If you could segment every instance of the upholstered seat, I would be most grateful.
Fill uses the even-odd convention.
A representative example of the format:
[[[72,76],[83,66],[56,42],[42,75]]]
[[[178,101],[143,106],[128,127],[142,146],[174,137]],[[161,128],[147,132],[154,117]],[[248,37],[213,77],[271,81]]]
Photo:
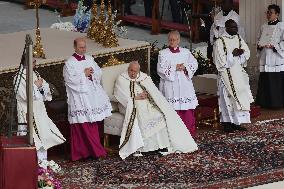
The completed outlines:
[[[123,72],[127,70],[129,64],[120,64],[122,65],[111,66],[103,68],[102,69],[103,73],[102,78],[102,85],[109,97],[112,105],[113,110],[111,116],[104,119],[104,135],[105,133],[104,140],[104,145],[108,147],[108,141],[109,135],[113,135],[120,136],[124,119],[124,114],[123,110],[119,104],[119,103],[115,98],[113,94],[114,86],[115,86],[115,82],[118,76]]]

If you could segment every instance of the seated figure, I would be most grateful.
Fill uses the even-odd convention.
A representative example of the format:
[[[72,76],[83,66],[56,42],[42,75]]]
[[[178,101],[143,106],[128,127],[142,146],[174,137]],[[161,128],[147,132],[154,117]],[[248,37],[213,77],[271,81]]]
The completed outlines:
[[[150,77],[140,71],[140,64],[136,61],[134,61],[129,64],[128,71],[120,74],[115,84],[114,95],[119,102],[126,108],[125,117],[121,134],[119,152],[120,157],[124,159],[133,153],[138,154],[141,152],[146,152],[167,149],[166,153],[181,152],[185,153],[194,151],[198,149],[196,144],[183,122],[154,84]]]

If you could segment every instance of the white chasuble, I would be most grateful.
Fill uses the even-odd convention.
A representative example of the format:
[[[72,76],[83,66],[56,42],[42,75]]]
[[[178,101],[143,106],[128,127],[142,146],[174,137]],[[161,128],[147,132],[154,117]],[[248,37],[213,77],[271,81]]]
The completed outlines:
[[[43,84],[39,89],[34,83],[33,86],[33,105],[34,117],[33,136],[36,148],[38,150],[42,148],[45,150],[65,142],[65,139],[60,132],[56,126],[48,116],[46,110],[45,106],[44,101],[51,101],[52,99],[50,90],[49,85],[44,79]],[[21,123],[27,123],[26,119],[27,109],[26,81],[26,70],[21,69],[22,75],[20,72],[18,79],[16,76],[14,79],[15,85],[18,89],[16,96],[17,100],[18,122]],[[27,127],[26,125],[18,125],[18,135],[26,135],[26,131]],[[33,81],[36,81],[41,77],[33,71]]]
[[[218,78],[219,109],[221,113],[221,122],[230,122],[239,125],[242,123],[250,123],[250,116],[249,112],[250,108],[250,103],[254,101],[250,89],[249,78],[246,72],[243,67],[250,56],[250,52],[247,45],[242,38],[237,35],[231,36],[226,33],[222,37],[217,40],[214,46],[214,62],[219,73]],[[240,48],[244,49],[244,53],[239,56],[233,56],[232,52],[236,48]]]
[[[110,116],[112,108],[108,97],[106,93],[103,89],[101,85],[101,79],[102,71],[90,55],[86,55],[84,60],[78,61],[75,57],[71,56],[66,62],[63,71],[67,95],[68,111],[68,119],[71,124],[76,123],[80,123],[102,121],[106,117]],[[84,72],[85,68],[89,68],[92,67],[94,71],[91,78],[86,77]]]
[[[175,110],[184,110],[195,109],[198,103],[194,88],[192,81],[193,76],[198,67],[197,60],[193,56],[189,50],[184,48],[179,48],[180,52],[176,53],[172,53],[169,48],[160,51],[159,56],[157,67],[157,71],[160,77],[159,89],[165,97]],[[182,64],[186,67],[186,71],[177,71],[176,68],[177,64]]]
[[[164,148],[168,148],[169,152],[172,153],[176,151],[183,152],[191,152],[197,150],[197,146],[188,131],[186,127],[180,118],[153,83],[150,77],[141,72],[136,79],[130,79],[126,71],[119,76],[115,84],[114,95],[119,102],[126,108],[125,119],[123,125],[120,142],[120,149],[119,153],[121,158],[124,159],[134,152],[139,151],[146,152]],[[149,98],[142,100],[135,100],[136,95],[143,91],[147,91]]]

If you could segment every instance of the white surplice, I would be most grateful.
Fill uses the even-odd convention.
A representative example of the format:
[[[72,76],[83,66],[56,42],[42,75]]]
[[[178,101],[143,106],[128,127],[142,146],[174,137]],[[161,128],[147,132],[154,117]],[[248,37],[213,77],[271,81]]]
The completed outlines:
[[[266,35],[262,32],[267,28],[274,30],[271,37],[272,44],[275,48],[277,52],[274,52],[273,49],[269,48],[264,48],[260,51],[258,51],[259,58],[260,64],[260,72],[280,72],[284,71],[284,24],[283,22],[279,22],[275,25],[270,25],[266,24],[262,25],[258,40],[259,41],[261,37],[261,35]]]
[[[44,101],[52,101],[52,96],[50,91],[49,84],[43,79],[43,85],[39,88],[33,83],[33,103],[34,119],[35,123],[33,129],[33,136],[35,144],[37,151],[43,151],[46,155],[46,150],[52,147],[60,144],[66,141],[56,126],[48,116],[46,110],[45,106]],[[20,69],[21,74],[19,73],[17,78],[15,75],[14,81],[16,88],[18,87],[16,96],[17,100],[18,120],[19,123],[27,123],[26,119],[27,109],[26,83],[26,69]],[[26,135],[26,125],[18,125],[18,135]],[[36,81],[41,77],[33,71],[33,81]]]
[[[159,89],[166,98],[167,100],[172,106],[176,110],[184,110],[195,109],[198,103],[193,84],[191,80],[194,74],[198,67],[197,61],[188,49],[184,48],[179,48],[181,52],[177,53],[172,53],[169,48],[159,51],[159,55],[157,67],[157,71],[160,77]],[[187,74],[183,71],[176,71],[176,65],[183,63],[187,70]]]
[[[102,71],[93,59],[93,57],[86,55],[84,60],[78,61],[75,57],[71,56],[66,62],[63,71],[67,95],[68,111],[68,119],[71,124],[76,123],[80,123],[102,121],[106,117],[110,116],[112,109],[109,98],[106,93],[103,89],[101,85],[101,79]],[[89,67],[93,68],[94,72],[92,75],[92,80],[85,76],[84,70]]]
[[[120,149],[119,154],[122,159],[124,159],[134,152],[139,151],[146,152],[164,148],[168,148],[169,153],[178,152],[192,152],[197,150],[197,146],[188,131],[186,127],[180,118],[156,87],[149,76],[141,72],[136,79],[130,79],[126,71],[119,76],[115,84],[114,95],[119,102],[126,108],[125,119],[123,125],[120,141]],[[148,99],[142,100],[134,100],[135,96],[144,90],[146,90],[150,96]]]
[[[225,47],[220,37],[215,43],[213,54],[215,64],[219,73],[218,78],[219,111],[221,112],[220,122],[230,122],[239,125],[243,123],[250,123],[250,103],[253,102],[253,98],[250,89],[248,76],[243,67],[250,56],[250,51],[247,45],[242,38],[240,41],[237,35],[231,36],[229,34],[225,33],[222,37],[223,41],[224,39]],[[244,53],[240,56],[234,57],[232,53],[235,48],[239,48],[241,42],[241,48],[244,49]]]
[[[214,35],[216,39],[217,38],[221,37],[225,32],[225,22],[230,19],[234,20],[237,23],[238,27],[239,33],[242,37],[244,40],[245,36],[244,27],[243,29],[240,25],[240,18],[238,14],[233,10],[230,11],[227,16],[224,16],[222,10],[214,17],[214,21],[211,27],[210,34],[210,42],[213,46],[214,40]],[[219,27],[219,29],[216,28]]]

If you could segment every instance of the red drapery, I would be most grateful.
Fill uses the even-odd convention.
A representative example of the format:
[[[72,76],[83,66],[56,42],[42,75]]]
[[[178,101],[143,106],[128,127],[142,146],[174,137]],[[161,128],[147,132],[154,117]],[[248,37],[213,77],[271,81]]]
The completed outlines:
[[[0,137],[0,189],[37,189],[37,174],[38,168],[36,154],[36,150],[34,146],[30,147],[25,147],[25,144],[27,144],[27,140],[26,137],[19,137],[15,136],[10,138],[4,137]]]

